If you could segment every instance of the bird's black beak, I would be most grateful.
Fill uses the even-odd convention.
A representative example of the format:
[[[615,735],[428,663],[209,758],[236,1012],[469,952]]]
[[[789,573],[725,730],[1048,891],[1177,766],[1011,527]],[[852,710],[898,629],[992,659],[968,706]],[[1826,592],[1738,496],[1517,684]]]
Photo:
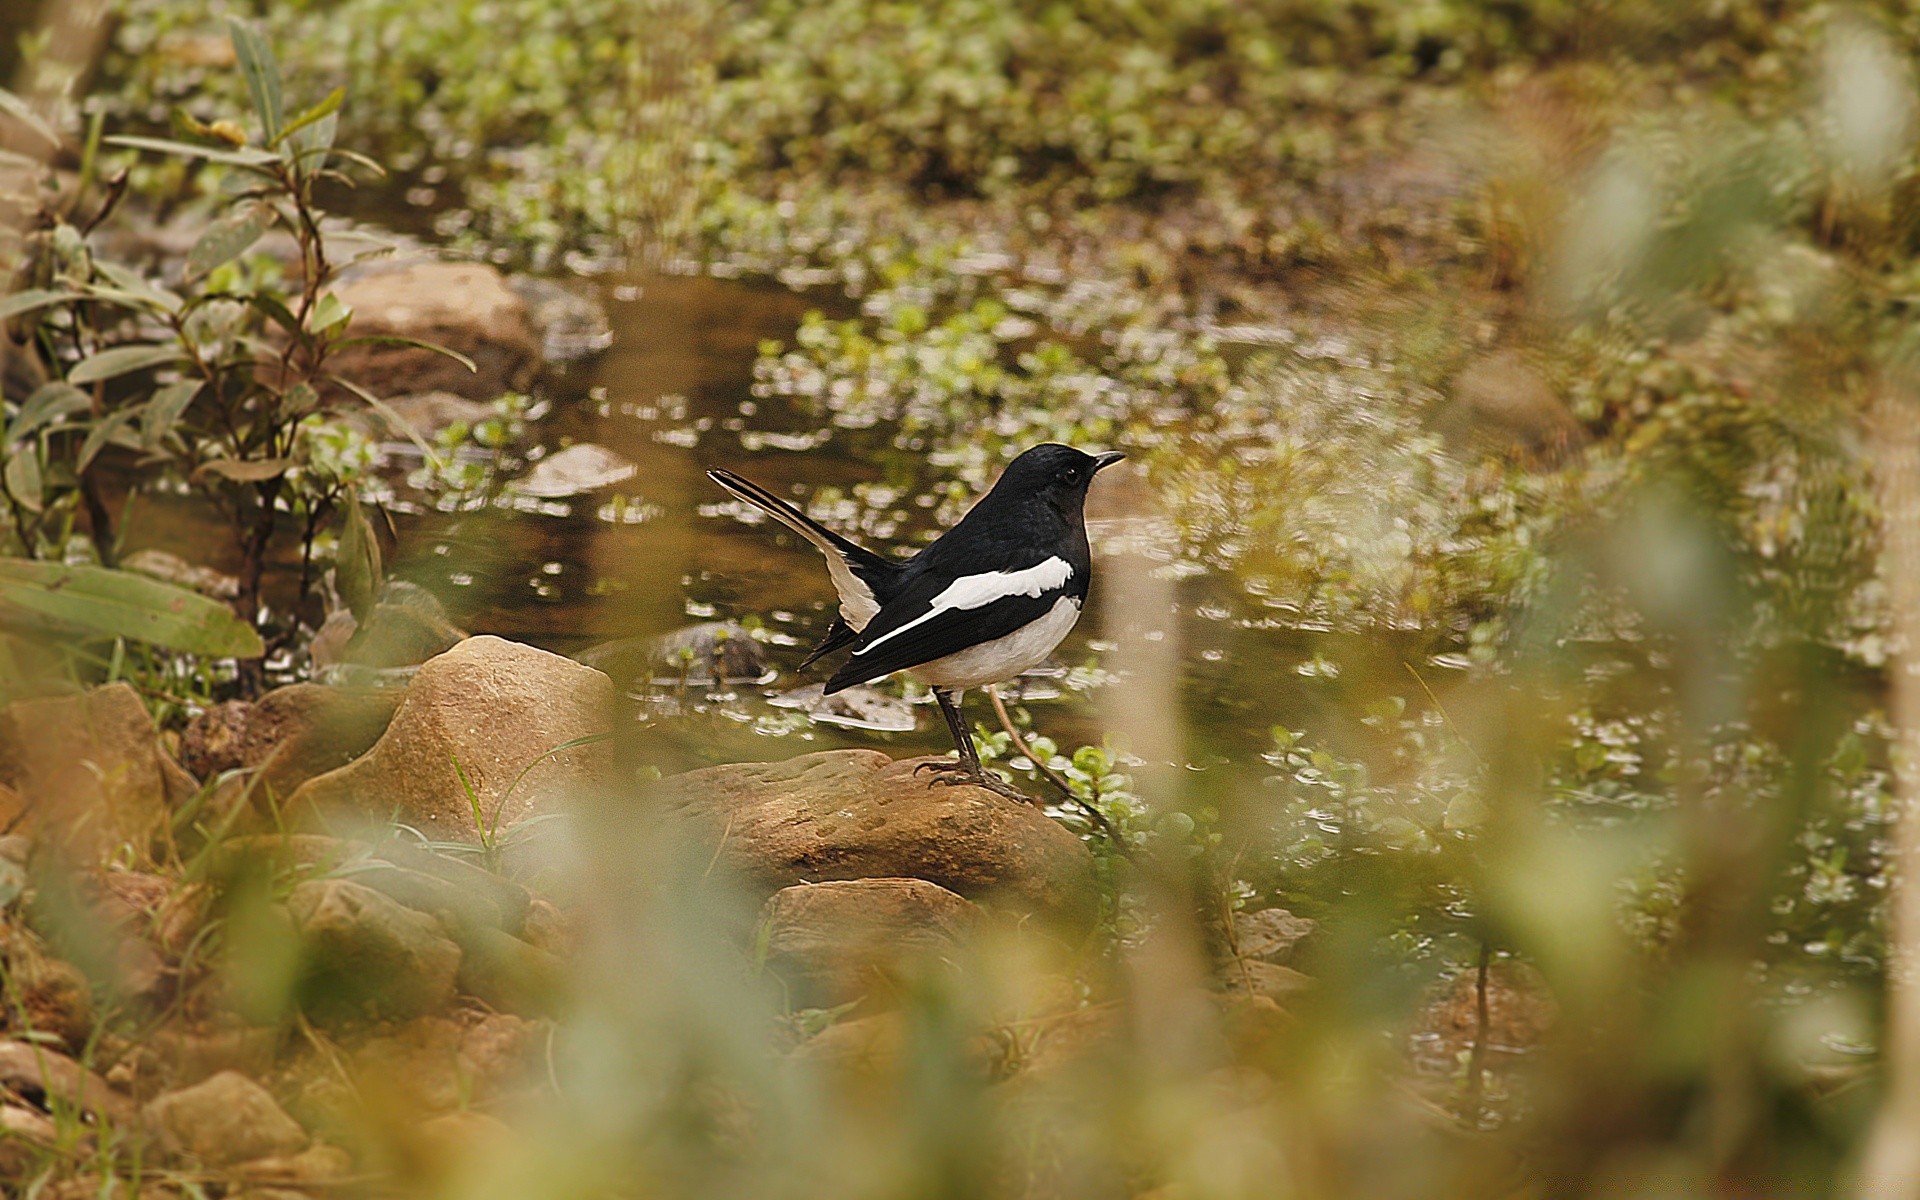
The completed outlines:
[[[1100,470],[1126,459],[1127,455],[1121,452],[1110,452],[1094,456],[1094,463],[1093,470],[1096,474]]]

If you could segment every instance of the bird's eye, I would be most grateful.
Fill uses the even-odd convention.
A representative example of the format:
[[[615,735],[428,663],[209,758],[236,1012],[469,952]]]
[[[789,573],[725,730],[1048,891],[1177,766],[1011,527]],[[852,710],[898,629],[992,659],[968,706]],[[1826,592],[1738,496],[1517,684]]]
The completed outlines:
[[[1062,471],[1060,478],[1061,482],[1071,485],[1077,483],[1079,478],[1079,473],[1077,469],[1069,468]]]

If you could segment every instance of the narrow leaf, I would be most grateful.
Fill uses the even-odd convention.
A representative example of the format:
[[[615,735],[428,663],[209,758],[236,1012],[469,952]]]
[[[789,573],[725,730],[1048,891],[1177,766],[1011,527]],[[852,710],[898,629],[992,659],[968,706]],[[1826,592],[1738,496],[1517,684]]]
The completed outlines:
[[[103,568],[0,558],[0,626],[39,635],[125,637],[184,652],[217,657],[255,658],[265,652],[258,634],[223,604],[174,585],[127,572]]]
[[[179,295],[150,281],[131,269],[101,258],[92,263],[96,272],[107,279],[117,289],[129,295],[135,302],[148,305],[170,313],[177,312],[184,303]],[[93,290],[104,291],[96,286]]]
[[[422,453],[428,463],[437,466],[442,462],[440,455],[422,436],[414,426],[386,403],[355,382],[339,375],[328,375],[329,381],[347,390],[365,403],[403,433]]]
[[[84,473],[93,460],[123,426],[129,422],[136,410],[122,409],[107,415],[96,423],[85,440],[75,464],[76,473]]]
[[[353,345],[387,345],[420,348],[449,358],[463,365],[471,372],[477,373],[477,365],[471,358],[448,347],[427,341],[398,335],[363,335],[343,339],[334,344],[336,348],[344,348]]]
[[[185,264],[184,278],[189,281],[196,280],[239,255],[255,243],[265,232],[273,218],[273,211],[267,204],[253,203],[233,209],[211,224],[190,250]]]
[[[356,619],[365,623],[374,605],[384,572],[380,544],[355,492],[349,489],[343,515],[343,524],[336,560],[336,578],[342,598]]]
[[[266,42],[253,26],[237,18],[230,17],[228,23],[230,37],[263,130],[263,141],[271,146],[280,139],[284,122],[280,70]]]
[[[68,381],[73,384],[87,384],[110,379],[139,370],[180,361],[184,358],[178,347],[173,345],[139,344],[112,348],[96,354],[82,361],[69,372]]]
[[[346,95],[344,87],[336,87],[318,104],[308,110],[293,121],[274,139],[273,144],[289,139],[338,112]],[[295,149],[308,148],[296,140]]]
[[[117,135],[104,139],[108,144],[182,157],[201,158],[218,163],[258,169],[279,161],[273,154],[250,148],[224,148],[199,145],[168,139],[129,135]]]
[[[28,289],[0,298],[0,320],[5,320],[41,308],[52,306],[75,298],[71,292],[42,289]]]
[[[211,475],[218,476],[237,482],[261,482],[281,476],[295,465],[293,460],[284,458],[260,459],[240,459],[224,458],[209,461],[200,465],[192,474],[192,478],[197,481]]]
[[[42,427],[50,424],[69,414],[90,409],[92,400],[80,389],[62,381],[54,381],[43,385],[32,393],[22,405],[6,434],[6,441],[11,444],[21,441]]]
[[[310,316],[310,331],[316,335],[327,331],[348,321],[352,314],[352,309],[344,303],[332,292],[326,292],[319,297]]]
[[[28,510],[37,513],[43,510],[43,480],[36,446],[24,446],[14,451],[7,460],[3,478],[6,491],[12,499]]]
[[[173,429],[199,392],[202,385],[200,380],[184,380],[159,388],[145,407],[142,425],[143,442],[147,449],[157,448]]]

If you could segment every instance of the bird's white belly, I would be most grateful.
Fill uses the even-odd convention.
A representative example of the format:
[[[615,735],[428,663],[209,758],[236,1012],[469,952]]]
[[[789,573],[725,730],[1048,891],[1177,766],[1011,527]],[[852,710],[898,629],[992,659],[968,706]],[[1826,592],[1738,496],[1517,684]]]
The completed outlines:
[[[1048,612],[1010,634],[911,668],[910,673],[933,686],[957,691],[1008,680],[1044,661],[1072,629],[1080,613],[1080,604],[1071,597],[1061,597]]]

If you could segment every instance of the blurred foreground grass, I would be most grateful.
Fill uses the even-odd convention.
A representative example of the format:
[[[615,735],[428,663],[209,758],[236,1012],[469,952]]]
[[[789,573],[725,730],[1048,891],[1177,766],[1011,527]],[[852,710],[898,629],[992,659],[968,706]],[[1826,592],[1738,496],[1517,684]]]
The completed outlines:
[[[1877,1116],[1888,1131],[1861,1195],[1913,1194],[1898,1152],[1916,1076],[1888,914],[1914,704],[1903,662],[1920,602],[1912,377],[1914,17],[1901,6],[1336,4],[579,4],[277,4],[259,16],[307,102],[347,88],[328,135],[399,166],[440,238],[516,260],[589,267],[615,254],[847,289],[859,313],[810,319],[758,357],[756,400],[817,428],[816,443],[874,471],[814,501],[852,531],[948,519],[1013,450],[1048,437],[1128,447],[1146,472],[1103,527],[1102,747],[1036,745],[1081,802],[1054,813],[1092,852],[1094,930],[1000,916],[932,958],[910,956],[855,1008],[809,1007],[766,964],[760,890],[719,866],[730,834],[684,835],[643,781],[701,728],[607,712],[619,776],[500,836],[431,837],[398,821],[331,833],[426,854],[457,895],[525,885],[561,914],[557,981],[511,1030],[522,1052],[494,1072],[473,1047],[490,1017],[467,980],[448,1029],[339,1016],[364,980],[317,972],[286,914],[295,887],[368,874],[365,853],[316,861],[227,838],[301,819],[265,788],[231,806],[232,779],[73,863],[39,836],[7,885],[9,1033],[81,1059],[139,1095],[191,1075],[180,1039],[226,1038],[308,1129],[352,1151],[352,1170],[318,1183],[154,1157],[127,1114],[91,1114],[14,1074],[0,1161],[41,1194],[88,1194],[112,1176],[191,1194],[269,1186],[462,1195],[1242,1196],[1830,1194],[1852,1186]],[[393,487],[317,439],[340,407],[233,374],[225,385],[288,422],[227,459],[307,456],[288,493],[198,469],[222,435],[149,429],[165,378],[148,370],[29,430],[29,391],[6,387],[10,463],[36,462],[7,472],[9,555],[104,558],[79,458],[104,446],[150,485],[232,488],[239,527],[307,544],[362,617],[381,580],[380,540],[345,497]],[[93,109],[124,133],[184,101],[203,146],[246,107],[247,84],[202,7],[130,4]],[[166,722],[258,685],[228,659],[144,650],[132,636],[15,646],[11,696],[131,678]],[[133,875],[191,899],[138,904],[168,986],[133,990],[86,889]],[[23,285],[128,287],[82,233],[85,204],[64,224],[21,222]],[[236,201],[217,166],[154,157],[129,166],[133,202],[211,224]],[[76,304],[18,352],[64,378],[153,326]],[[60,45],[29,45],[22,96],[91,157]],[[193,295],[280,296],[318,339],[322,294],[241,257]],[[678,580],[712,527],[661,480],[657,579]],[[1282,975],[1244,945],[1251,915],[1281,906],[1318,923]],[[297,664],[318,622],[296,603],[238,609]],[[1218,675],[1188,652],[1201,609],[1242,634]],[[413,1035],[460,1046],[453,1083],[429,1087]],[[1235,729],[1193,705],[1195,677],[1222,681]],[[1315,681],[1309,711],[1278,710],[1280,675]],[[1041,784],[1016,746],[994,734],[999,760]],[[182,344],[246,342],[182,323]],[[1285,657],[1256,635],[1279,630],[1309,651]]]

